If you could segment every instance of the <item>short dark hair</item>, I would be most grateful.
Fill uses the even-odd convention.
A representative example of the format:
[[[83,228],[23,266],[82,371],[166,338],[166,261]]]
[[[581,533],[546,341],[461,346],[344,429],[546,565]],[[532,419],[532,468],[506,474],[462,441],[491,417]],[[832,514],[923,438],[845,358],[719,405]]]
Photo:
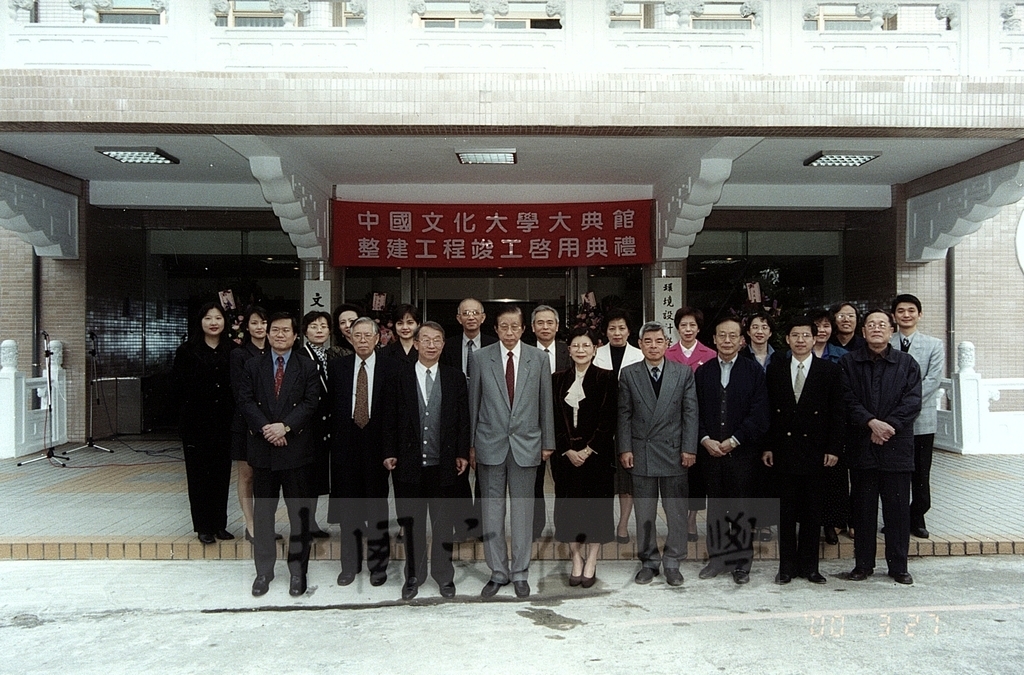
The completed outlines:
[[[293,331],[298,335],[299,329],[299,323],[295,315],[289,312],[275,312],[268,317],[268,328],[276,321],[285,320],[289,320]]]
[[[689,316],[693,316],[697,325],[699,330],[703,329],[704,319],[703,311],[694,307],[686,306],[679,309],[675,312],[673,325],[678,329],[679,324],[684,317]]]
[[[358,305],[346,303],[344,303],[337,306],[332,313],[332,330],[338,327],[338,319],[341,314],[346,311],[351,311],[356,313],[358,317],[363,315],[363,311]]]
[[[310,324],[319,319],[325,319],[328,325],[329,334],[334,329],[331,325],[332,318],[331,315],[323,311],[312,311],[307,313],[302,317],[301,324],[301,334],[304,336]]]
[[[850,306],[858,315],[858,321],[859,319],[859,312],[858,308],[856,304],[850,301],[842,301],[833,305],[828,309],[834,320],[835,315],[840,311],[842,307],[846,306]]]
[[[221,315],[224,320],[225,324],[224,330],[219,334],[219,341],[223,344],[229,331],[228,320],[228,313],[218,301],[213,301],[202,304],[196,317],[195,331],[192,338],[193,342],[198,343],[204,340],[204,332],[202,328],[202,320],[210,310],[217,310]]]
[[[758,310],[746,317],[745,321],[741,324],[743,328],[743,332],[749,336],[750,326],[755,319],[761,319],[766,322],[773,333],[775,332],[775,325],[773,319],[768,314],[768,313],[762,310]]]
[[[581,325],[572,329],[569,333],[567,343],[571,344],[572,340],[577,337],[586,337],[591,340],[592,343],[596,345],[597,341],[596,337],[591,329],[586,326]]]
[[[440,332],[443,339],[445,338],[445,332],[443,327],[439,323],[432,321],[427,321],[419,324],[414,332],[413,337],[414,340],[418,340],[420,332],[423,328],[428,328]]]
[[[899,294],[894,299],[892,303],[890,312],[894,314],[898,305],[902,303],[910,303],[914,305],[919,313],[922,311],[922,306],[919,298],[912,294]]]
[[[786,323],[785,330],[785,334],[788,335],[794,328],[808,326],[810,329],[812,336],[817,336],[818,330],[816,323],[816,321],[821,319],[814,319],[810,314],[805,314],[805,315],[797,317]]]
[[[828,309],[822,308],[817,308],[806,311],[805,316],[816,323],[824,319],[828,320],[832,325],[833,321],[833,316]]]
[[[397,306],[392,314],[392,320],[396,323],[404,319],[406,315],[410,315],[417,324],[421,324],[421,316],[417,307],[411,304],[404,303]]]
[[[627,328],[630,328],[631,324],[631,318],[629,312],[623,309],[614,308],[608,311],[605,316],[603,328],[606,334],[608,326],[612,321],[621,320],[626,323]]]

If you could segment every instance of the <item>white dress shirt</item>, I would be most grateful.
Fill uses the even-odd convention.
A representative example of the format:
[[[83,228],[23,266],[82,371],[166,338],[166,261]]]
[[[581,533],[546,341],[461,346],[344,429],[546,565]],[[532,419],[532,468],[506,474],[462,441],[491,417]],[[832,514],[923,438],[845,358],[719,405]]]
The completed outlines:
[[[803,362],[798,361],[794,355],[791,361],[791,382],[793,385],[795,392],[795,387],[799,364],[803,363],[804,367],[803,371],[805,379],[805,383],[811,367],[813,359],[811,354],[808,355]]]

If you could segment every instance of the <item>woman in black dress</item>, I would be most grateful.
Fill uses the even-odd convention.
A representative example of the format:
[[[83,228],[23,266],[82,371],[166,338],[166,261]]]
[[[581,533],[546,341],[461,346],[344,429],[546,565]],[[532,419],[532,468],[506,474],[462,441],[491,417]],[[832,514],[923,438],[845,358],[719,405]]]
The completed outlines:
[[[330,493],[330,403],[327,398],[327,363],[330,358],[327,345],[331,335],[331,315],[321,311],[312,311],[304,315],[301,322],[303,344],[297,351],[312,361],[316,367],[321,383],[319,407],[310,424],[308,431],[315,440],[317,456],[312,495],[312,508],[310,514],[310,532],[314,538],[326,538],[330,535],[320,528],[316,521],[317,498]]]
[[[244,312],[242,327],[244,335],[240,348],[232,350],[229,358],[230,364],[230,378],[233,391],[236,397],[241,380],[244,376],[245,363],[251,358],[258,358],[266,353],[267,345],[267,311],[260,306],[251,306]],[[236,407],[232,429],[231,459],[236,462],[237,476],[236,490],[243,516],[245,529],[244,534],[246,541],[253,542],[252,534],[253,514],[253,473],[247,457],[247,427],[239,407]]]
[[[218,539],[234,539],[233,535],[226,530],[228,497],[231,468],[231,429],[234,412],[229,366],[229,353],[235,344],[225,336],[226,318],[224,310],[216,303],[208,303],[201,308],[199,314],[200,330],[194,331],[193,338],[177,349],[173,367],[173,379],[180,408],[179,429],[184,451],[189,499],[194,530],[203,544],[212,544]]]
[[[550,461],[555,488],[554,518],[556,540],[568,543],[572,556],[572,568],[569,580],[570,585],[588,588],[595,583],[597,562],[601,544],[614,540],[613,482],[615,461],[614,434],[617,416],[617,380],[613,372],[591,365],[596,351],[593,336],[584,328],[577,328],[571,334],[569,349],[574,366],[553,375],[553,390],[555,407],[556,452]]]

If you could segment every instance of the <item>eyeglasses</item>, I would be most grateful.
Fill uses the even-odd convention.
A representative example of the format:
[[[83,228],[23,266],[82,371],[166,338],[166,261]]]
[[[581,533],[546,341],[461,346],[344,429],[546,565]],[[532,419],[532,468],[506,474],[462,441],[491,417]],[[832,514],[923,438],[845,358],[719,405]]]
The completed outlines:
[[[880,322],[872,321],[864,324],[865,328],[870,329],[883,328],[887,329],[892,328],[888,322]]]
[[[523,327],[522,324],[516,323],[512,324],[506,323],[502,323],[497,326],[499,330],[507,332],[511,331],[512,332],[522,330]]]
[[[285,335],[293,333],[292,327],[274,327],[269,330],[269,333],[273,335]]]
[[[814,336],[810,333],[804,332],[806,333],[790,333],[788,337],[795,339],[809,339]]]
[[[416,342],[425,346],[442,346],[444,342],[444,338],[439,337],[433,338],[424,338],[420,337],[422,338],[417,338]]]
[[[853,313],[838,313],[834,316],[838,319],[856,319],[857,315]]]
[[[352,333],[352,339],[358,341],[371,341],[376,335],[372,333]]]
[[[484,312],[478,310],[472,309],[470,310],[464,310],[459,313],[463,316],[471,317],[480,315]]]

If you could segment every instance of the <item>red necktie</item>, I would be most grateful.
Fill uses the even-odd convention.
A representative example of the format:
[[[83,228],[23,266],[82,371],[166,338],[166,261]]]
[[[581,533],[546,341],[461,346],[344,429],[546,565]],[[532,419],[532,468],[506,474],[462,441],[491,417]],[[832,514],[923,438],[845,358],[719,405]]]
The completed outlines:
[[[508,357],[505,375],[506,382],[509,399],[510,408],[513,406],[515,385],[515,378],[513,356],[513,352],[508,350]]]
[[[279,397],[279,395],[283,381],[285,369],[284,366],[284,360],[282,356],[277,356],[277,366],[275,374],[275,398]]]

